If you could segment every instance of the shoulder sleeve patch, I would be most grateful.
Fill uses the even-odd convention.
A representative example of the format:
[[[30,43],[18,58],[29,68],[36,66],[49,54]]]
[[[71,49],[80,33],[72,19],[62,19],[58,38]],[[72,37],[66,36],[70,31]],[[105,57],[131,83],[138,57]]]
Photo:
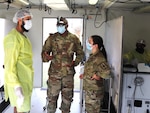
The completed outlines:
[[[110,69],[109,68],[108,64],[106,62],[102,62],[100,65],[101,69],[106,70]]]

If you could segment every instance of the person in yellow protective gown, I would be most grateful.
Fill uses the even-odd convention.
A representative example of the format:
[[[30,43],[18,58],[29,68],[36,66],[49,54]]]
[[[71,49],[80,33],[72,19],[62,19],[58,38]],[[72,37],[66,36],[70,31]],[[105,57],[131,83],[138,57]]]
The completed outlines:
[[[5,68],[4,85],[5,97],[5,101],[9,100],[7,99],[9,98],[11,106],[15,107],[14,108],[14,113],[23,113],[28,112],[30,111],[31,97],[33,86],[33,77],[34,73],[32,65],[33,65],[32,56],[32,47],[29,39],[22,33],[26,32],[30,31],[29,30],[32,26],[32,24],[31,20],[33,16],[32,15],[28,10],[23,9],[16,12],[16,13],[13,19],[13,22],[17,24],[16,27],[17,28],[14,28],[5,36],[4,41],[4,64]]]
[[[142,40],[138,40],[136,43],[136,48],[134,50],[130,51],[129,52],[124,54],[123,56],[123,60],[124,62],[122,63],[127,64],[131,64],[135,66],[137,66],[138,63],[144,63],[149,66],[150,66],[150,52],[149,51],[145,49],[146,45],[145,40],[141,39]]]

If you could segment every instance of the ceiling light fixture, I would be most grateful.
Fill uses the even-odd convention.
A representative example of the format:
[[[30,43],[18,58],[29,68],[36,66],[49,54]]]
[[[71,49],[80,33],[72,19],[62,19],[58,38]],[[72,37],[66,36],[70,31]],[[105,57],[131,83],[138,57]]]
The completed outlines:
[[[27,5],[29,5],[29,3],[27,1],[23,0],[18,0],[21,2]]]
[[[69,10],[69,9],[66,3],[65,4],[65,0],[44,0],[43,3],[47,5],[49,7],[55,10]]]
[[[91,5],[95,5],[98,1],[99,0],[89,0],[89,4]]]

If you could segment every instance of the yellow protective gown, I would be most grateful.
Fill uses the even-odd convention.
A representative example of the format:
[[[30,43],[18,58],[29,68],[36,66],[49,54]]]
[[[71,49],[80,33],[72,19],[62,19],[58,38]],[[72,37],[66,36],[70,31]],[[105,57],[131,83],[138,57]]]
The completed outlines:
[[[23,91],[24,98],[24,102],[21,108],[17,108],[18,110],[18,112],[28,112],[30,109],[31,97],[33,86],[33,76],[34,74],[32,64],[33,64],[32,57],[32,47],[30,42],[28,38],[21,34],[15,29],[12,29],[4,39],[4,55],[5,53],[4,59],[5,71],[4,82],[5,96],[5,100],[7,101],[9,97],[10,103],[11,105],[17,107],[17,105],[16,101],[17,97],[14,91],[15,86],[21,86]]]

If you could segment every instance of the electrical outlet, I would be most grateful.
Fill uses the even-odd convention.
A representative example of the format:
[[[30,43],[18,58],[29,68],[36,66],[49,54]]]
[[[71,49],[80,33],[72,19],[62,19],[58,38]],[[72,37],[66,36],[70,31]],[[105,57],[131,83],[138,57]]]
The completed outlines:
[[[127,100],[127,106],[131,106],[132,104],[132,100]]]

